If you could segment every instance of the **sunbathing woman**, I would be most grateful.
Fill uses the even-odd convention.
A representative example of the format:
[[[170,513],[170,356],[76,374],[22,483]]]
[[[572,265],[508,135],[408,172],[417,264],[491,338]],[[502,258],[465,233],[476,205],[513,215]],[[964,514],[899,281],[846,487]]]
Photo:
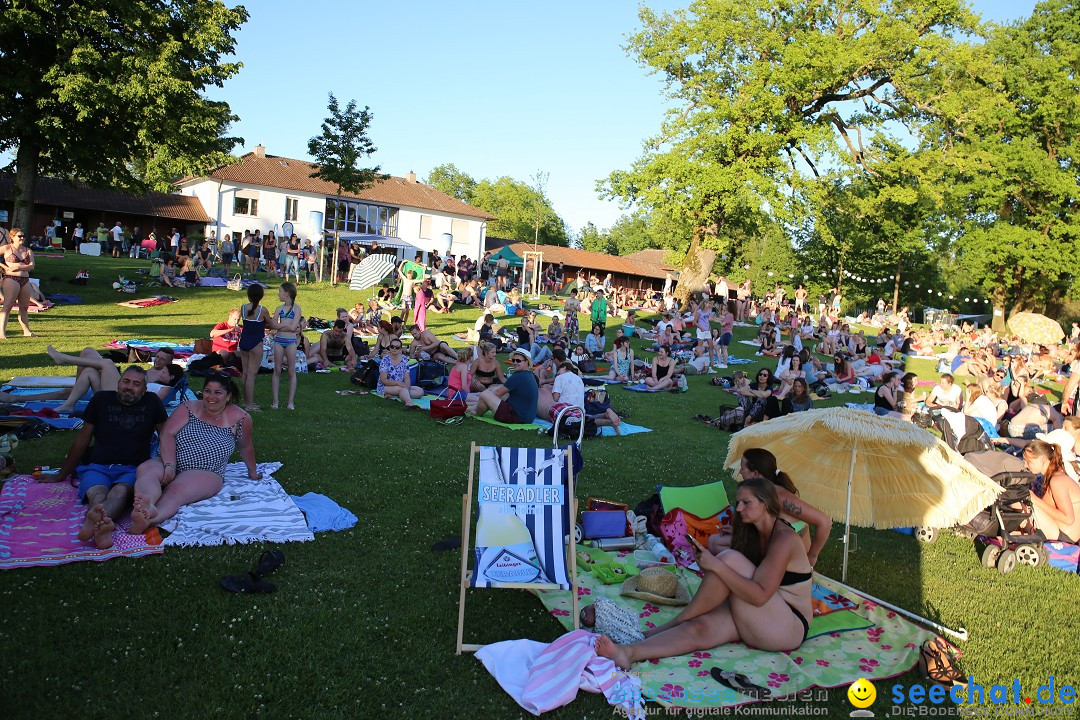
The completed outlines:
[[[771,481],[775,485],[781,508],[781,518],[787,522],[795,524],[804,523],[797,531],[806,549],[807,557],[812,566],[816,565],[818,557],[830,534],[832,522],[824,513],[800,498],[796,487],[787,473],[778,470],[775,456],[766,449],[752,448],[744,452],[741,462],[740,471],[743,478],[763,478]],[[708,544],[710,552],[717,553],[723,548],[730,546],[732,535],[721,533],[710,537]],[[812,537],[809,531],[810,526],[814,529]]]
[[[669,346],[663,344],[658,350],[651,367],[649,376],[645,378],[645,383],[648,388],[656,390],[669,389],[673,387],[676,364],[671,357],[671,350]]]
[[[1042,496],[1032,493],[1030,497],[1034,511],[1035,526],[1044,533],[1049,541],[1076,544],[1080,539],[1080,485],[1065,473],[1060,446],[1040,440],[1034,440],[1024,449],[1023,456],[1028,470],[1044,475]]]
[[[620,668],[629,669],[636,661],[682,655],[740,641],[764,651],[789,651],[799,647],[806,638],[812,613],[811,594],[813,568],[796,533],[781,517],[781,505],[774,485],[756,476],[738,484],[733,537],[730,549],[722,550],[715,556],[698,545],[698,563],[704,574],[700,586],[688,605],[672,620],[647,632],[645,641],[620,647],[604,635],[596,641],[596,653],[614,661]]]
[[[496,357],[496,347],[493,343],[484,341],[478,344],[478,354],[471,367],[471,374],[472,378],[471,387],[472,391],[477,393],[494,388],[505,383],[505,378],[501,365]]]
[[[238,446],[250,479],[259,480],[252,440],[252,422],[249,414],[232,402],[239,392],[233,380],[225,375],[216,373],[206,377],[201,400],[183,404],[173,413],[163,427],[160,439],[160,457],[149,460],[138,466],[130,533],[140,534],[174,516],[181,506],[214,496],[223,488],[226,465]]]

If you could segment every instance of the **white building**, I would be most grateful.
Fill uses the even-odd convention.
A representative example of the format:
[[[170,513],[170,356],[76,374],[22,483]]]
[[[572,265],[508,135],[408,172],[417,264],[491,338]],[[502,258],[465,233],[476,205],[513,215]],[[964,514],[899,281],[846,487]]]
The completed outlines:
[[[463,255],[477,261],[483,254],[487,222],[495,217],[422,183],[411,172],[405,177],[390,177],[357,194],[337,195],[335,186],[312,176],[312,162],[270,155],[261,144],[234,163],[217,168],[206,177],[181,179],[177,184],[178,193],[198,198],[210,219],[205,233],[215,232],[218,239],[229,233],[238,241],[246,230],[274,231],[279,237],[291,228],[302,240],[310,237],[317,244],[324,233],[331,237],[335,229],[368,245],[374,240],[381,246],[396,248],[402,257],[436,250],[445,257],[447,235],[453,237],[449,252],[456,257]]]

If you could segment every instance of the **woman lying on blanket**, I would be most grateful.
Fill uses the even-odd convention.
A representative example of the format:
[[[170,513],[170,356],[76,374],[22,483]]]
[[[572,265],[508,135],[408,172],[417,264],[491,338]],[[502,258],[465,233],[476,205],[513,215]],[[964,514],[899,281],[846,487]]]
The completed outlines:
[[[798,536],[788,523],[781,518],[781,504],[773,484],[759,477],[745,479],[738,485],[732,546],[714,555],[696,543],[699,554],[698,563],[704,574],[700,586],[688,605],[671,621],[645,632],[646,640],[628,645],[617,645],[605,635],[596,641],[596,653],[614,661],[620,668],[629,669],[635,661],[683,655],[741,641],[764,651],[781,652],[797,649],[807,636],[812,615],[811,594],[813,568]]]
[[[223,486],[226,466],[235,449],[239,449],[251,480],[259,479],[252,440],[252,422],[249,414],[232,402],[240,394],[232,378],[224,374],[214,373],[206,377],[201,400],[182,404],[170,417],[163,427],[160,438],[160,457],[145,461],[137,470],[130,533],[140,534],[174,516],[181,507],[216,495]]]
[[[831,521],[825,514],[800,498],[796,487],[788,475],[777,469],[775,456],[766,449],[752,448],[745,451],[742,457],[740,471],[743,479],[762,478],[770,481],[775,485],[781,508],[781,518],[790,523],[803,522],[807,524],[798,531],[801,538],[811,565],[815,565],[820,552],[828,538],[831,528]],[[716,553],[732,544],[732,535],[721,533],[710,537],[708,544],[710,552]],[[809,529],[812,525],[814,532],[812,538]]]
[[[89,391],[116,391],[121,373],[113,361],[102,357],[95,349],[87,347],[77,356],[61,353],[50,345],[47,350],[51,358],[59,365],[74,365],[80,368],[76,376],[76,382],[72,388],[26,395],[0,393],[0,402],[36,402],[52,400],[65,400],[63,404],[54,409],[61,414],[73,413],[77,402]],[[173,386],[183,378],[183,369],[171,362],[173,354],[170,348],[163,348],[156,353],[154,364],[147,372],[147,390],[155,393],[164,400],[173,391]]]

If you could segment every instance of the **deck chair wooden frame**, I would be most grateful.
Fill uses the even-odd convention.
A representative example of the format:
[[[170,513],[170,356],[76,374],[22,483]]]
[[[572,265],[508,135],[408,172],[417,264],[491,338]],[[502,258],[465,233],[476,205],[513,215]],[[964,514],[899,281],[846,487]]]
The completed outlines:
[[[469,566],[469,556],[472,550],[473,539],[471,538],[472,512],[476,463],[482,448],[473,442],[471,446],[467,489],[462,498],[461,565],[456,654],[460,655],[463,651],[476,652],[485,645],[464,643],[466,592],[470,587],[469,582],[472,570]],[[567,526],[565,539],[567,568],[569,572],[574,629],[580,628],[578,589],[576,567],[576,548],[572,528]],[[567,474],[566,501],[569,505],[568,511],[569,523],[575,522],[577,515],[577,502],[574,489],[575,480],[571,453],[568,448],[564,453],[564,464]],[[500,583],[496,589],[561,590],[561,586],[557,584],[525,583]]]

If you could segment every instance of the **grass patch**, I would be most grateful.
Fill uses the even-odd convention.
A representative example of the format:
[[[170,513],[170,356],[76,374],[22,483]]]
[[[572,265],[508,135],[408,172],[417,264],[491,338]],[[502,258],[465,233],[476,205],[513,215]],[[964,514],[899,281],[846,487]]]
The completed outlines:
[[[318,535],[314,543],[283,545],[288,561],[273,577],[280,590],[271,596],[231,596],[216,587],[219,577],[251,566],[262,546],[173,549],[159,557],[0,572],[0,641],[6,649],[0,662],[0,705],[10,717],[103,717],[132,712],[161,717],[524,717],[475,658],[454,656],[459,555],[431,553],[431,543],[459,532],[461,496],[467,476],[469,443],[544,446],[550,439],[470,421],[449,428],[372,396],[337,397],[334,390],[350,386],[345,373],[299,377],[296,413],[265,411],[254,416],[256,458],[285,463],[276,477],[290,493],[322,492],[358,514],[360,522],[352,531]],[[930,546],[891,531],[860,529],[848,572],[853,586],[972,634],[961,667],[985,686],[1019,677],[1027,689],[1050,681],[1076,683],[1075,661],[1080,632],[1072,621],[1080,579],[1055,570],[1022,568],[1005,577],[981,567],[971,544],[947,533]],[[140,311],[114,305],[132,297],[111,290],[116,274],[132,277],[143,262],[100,258],[39,259],[37,273],[46,291],[80,294],[87,302],[30,316],[37,338],[14,337],[0,344],[0,375],[67,374],[44,354],[47,343],[69,352],[130,336],[184,342],[206,334],[243,296],[223,289],[170,290],[181,302]],[[734,398],[695,375],[686,394],[635,394],[612,388],[613,402],[654,433],[586,442],[578,496],[599,495],[636,504],[659,482],[690,485],[722,478],[728,435],[689,420],[698,412],[716,416],[718,403],[733,404]],[[468,629],[475,642],[525,637],[550,642],[561,628],[534,597],[509,590],[470,593]],[[329,316],[367,296],[339,286],[301,285],[298,301],[307,315]],[[60,463],[73,434],[59,432],[19,446],[15,460],[20,467]],[[472,324],[476,310],[429,316],[432,330],[456,346],[451,334]],[[552,718],[610,715],[601,697],[584,695]],[[817,570],[831,577],[840,576],[842,526],[823,551]],[[879,686],[874,711],[888,713],[888,686],[921,682],[913,672]],[[843,688],[828,693],[831,718],[851,712]],[[81,266],[92,270],[91,286],[83,288],[65,284]],[[270,378],[257,382],[258,403],[269,407]],[[912,370],[935,378],[930,361],[912,361]],[[753,348],[735,343],[732,353],[746,357]],[[749,338],[750,329],[736,328],[736,339]],[[161,292],[141,288],[134,298]]]

